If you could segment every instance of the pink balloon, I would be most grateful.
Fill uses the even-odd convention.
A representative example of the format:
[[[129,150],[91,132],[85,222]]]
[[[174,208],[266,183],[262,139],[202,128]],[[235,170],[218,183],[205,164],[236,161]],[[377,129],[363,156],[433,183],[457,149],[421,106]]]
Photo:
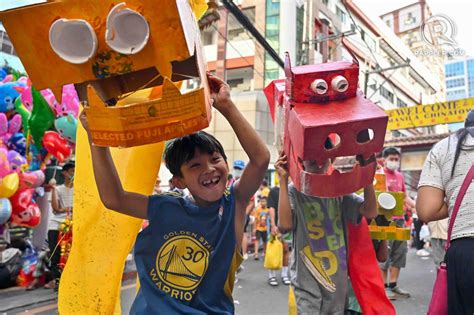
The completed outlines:
[[[45,176],[43,171],[39,170],[35,171],[29,172],[21,172],[19,175],[20,181],[19,188],[20,192],[22,190],[35,188],[40,186],[44,183],[45,179]]]
[[[55,109],[58,116],[66,116],[70,113],[76,118],[78,117],[79,109],[79,99],[77,93],[73,84],[63,85],[62,97],[61,104],[55,105]]]
[[[6,148],[0,148],[0,178],[2,178],[7,175],[11,173],[11,169],[10,164],[8,160],[8,152]]]

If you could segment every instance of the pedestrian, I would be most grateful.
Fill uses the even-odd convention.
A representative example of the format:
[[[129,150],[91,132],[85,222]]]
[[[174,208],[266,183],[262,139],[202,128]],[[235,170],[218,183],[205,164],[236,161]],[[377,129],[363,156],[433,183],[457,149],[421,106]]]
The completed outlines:
[[[433,261],[437,268],[444,259],[445,255],[445,246],[447,238],[448,222],[448,218],[445,219],[429,222],[428,225],[430,231],[431,237],[430,241]]]
[[[410,293],[400,288],[398,281],[401,269],[406,267],[407,251],[407,241],[399,240],[390,240],[388,246],[389,249],[388,258],[385,262],[380,264],[381,269],[386,288],[386,294],[389,299],[394,300],[399,297],[406,298],[410,297]],[[385,174],[386,180],[387,191],[392,192],[404,192],[404,199],[405,209],[414,207],[415,203],[408,195],[406,191],[405,181],[403,176],[399,171],[401,155],[399,151],[396,148],[390,147],[383,150],[384,166],[383,170]],[[392,218],[398,227],[405,227],[405,216],[393,216]]]
[[[94,173],[100,197],[106,207],[127,215],[149,220],[149,226],[138,235],[135,245],[134,257],[141,285],[131,309],[131,314],[234,314],[232,294],[235,271],[241,260],[240,254],[246,207],[250,198],[258,188],[267,169],[270,156],[264,143],[231,100],[229,85],[217,77],[207,74],[213,105],[231,124],[249,159],[240,179],[234,183],[230,190],[226,190],[227,175],[229,171],[226,156],[221,144],[211,135],[203,131],[172,140],[167,144],[164,154],[165,164],[173,176],[173,184],[180,189],[188,188],[194,201],[168,193],[150,196],[124,191],[108,148],[90,145]],[[81,122],[91,138],[85,114],[81,114]]]
[[[51,184],[51,204],[53,213],[50,217],[48,228],[48,242],[50,250],[50,265],[53,279],[44,286],[45,288],[58,290],[58,288],[61,275],[60,261],[61,255],[61,249],[59,243],[60,228],[62,223],[65,222],[68,217],[72,217],[73,208],[74,184],[75,163],[69,162],[63,165],[61,173],[64,178],[64,184],[57,186]]]
[[[332,198],[324,198],[306,195],[298,191],[292,184],[288,186],[287,158],[282,154],[275,165],[280,178],[279,215],[279,228],[281,232],[293,232],[293,240],[292,263],[290,269],[292,286],[295,294],[298,314],[343,314],[348,296],[348,282],[346,232],[349,221],[357,225],[362,215],[370,219],[376,217],[377,211],[375,192],[372,183],[364,189],[365,200],[355,194]],[[330,164],[329,158],[321,167],[314,161],[303,161],[305,171],[317,174],[325,174]]]
[[[260,240],[263,244],[263,256],[265,255],[270,217],[269,210],[267,206],[267,198],[263,196],[258,196],[258,206],[254,211],[253,215],[255,219],[253,226],[253,231],[252,235],[255,239],[254,244],[254,259],[259,261],[259,250]],[[271,283],[269,279],[269,284],[275,285]]]
[[[270,212],[271,234],[280,238],[283,244],[283,257],[281,273],[281,280],[283,284],[288,285],[292,284],[289,278],[288,266],[289,264],[289,245],[292,241],[292,233],[287,233],[283,234],[279,231],[278,226],[278,208],[279,194],[280,190],[279,186],[275,186],[270,189],[268,200],[268,205]],[[270,270],[271,274],[270,277],[275,277],[276,280],[275,270]]]
[[[450,217],[450,225],[453,219],[454,206],[460,190],[468,172],[474,164],[474,113],[472,109],[468,114],[463,128],[437,143],[430,151],[425,161],[418,186],[417,210],[419,216],[423,221],[428,222],[439,220]],[[451,244],[446,254],[448,285],[448,314],[474,314],[474,205],[474,185],[470,185],[462,199],[455,218],[450,239]]]

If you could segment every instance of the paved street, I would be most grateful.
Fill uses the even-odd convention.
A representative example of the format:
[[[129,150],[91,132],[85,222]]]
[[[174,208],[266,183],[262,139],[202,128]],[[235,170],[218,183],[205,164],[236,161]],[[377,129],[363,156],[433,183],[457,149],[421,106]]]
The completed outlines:
[[[270,314],[279,315],[288,313],[287,303],[288,291],[288,287],[281,284],[277,288],[270,287],[267,283],[267,273],[263,268],[263,260],[257,261],[250,259],[244,262],[245,269],[239,275],[239,280],[235,286],[234,296],[237,315],[256,314],[261,315]],[[415,249],[410,249],[408,257],[407,268],[402,270],[401,277],[399,282],[400,286],[411,293],[412,297],[408,299],[393,301],[397,310],[397,314],[404,315],[425,315],[431,294],[431,291],[435,276],[435,266],[430,258],[422,258],[415,256]],[[53,300],[46,303],[41,303],[24,308],[20,307],[8,311],[7,314],[16,314],[20,313],[29,314],[57,314],[54,296],[52,295]],[[132,302],[135,294],[135,286],[132,280],[125,282],[122,288],[122,306],[123,314],[128,314]],[[51,292],[41,289],[39,289],[29,294],[35,295],[45,295],[45,292]]]

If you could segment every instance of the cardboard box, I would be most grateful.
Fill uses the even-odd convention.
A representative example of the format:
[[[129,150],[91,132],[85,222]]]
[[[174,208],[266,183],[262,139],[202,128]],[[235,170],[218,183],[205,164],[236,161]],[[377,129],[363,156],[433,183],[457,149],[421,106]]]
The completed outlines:
[[[84,104],[89,106],[86,110],[94,144],[98,145],[127,147],[156,142],[198,131],[208,126],[211,116],[210,96],[206,76],[206,63],[203,56],[198,27],[189,2],[180,0],[163,2],[152,0],[132,0],[121,3],[111,0],[62,0],[29,6],[1,12],[0,17],[24,66],[37,89],[51,88],[59,100],[63,84],[74,83]],[[158,86],[164,86],[161,100],[152,94],[143,104],[127,102],[127,95],[136,91]],[[170,86],[169,82],[178,82],[190,78],[200,79],[199,88],[183,96]],[[94,94],[87,92],[86,85],[91,85],[98,95],[87,103],[87,96]],[[140,132],[156,135],[144,138],[137,136]],[[113,105],[120,100],[124,107],[104,105]],[[152,103],[155,110],[149,109]]]

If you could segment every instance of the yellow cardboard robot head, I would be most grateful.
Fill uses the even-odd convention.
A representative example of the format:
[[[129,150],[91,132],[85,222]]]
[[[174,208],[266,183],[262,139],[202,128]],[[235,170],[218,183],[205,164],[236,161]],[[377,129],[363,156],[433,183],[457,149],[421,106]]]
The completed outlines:
[[[11,10],[0,13],[0,17],[26,70],[37,89],[51,88],[56,96],[60,97],[63,84],[75,83],[80,95],[86,96],[85,86],[91,85],[95,88],[88,91],[90,108],[86,108],[94,144],[126,147],[160,141],[202,129],[208,126],[210,118],[210,102],[199,32],[193,11],[199,5],[199,1],[175,0],[160,1],[152,0],[129,0],[124,2],[109,0],[60,0]],[[145,104],[130,104],[126,106],[105,107],[102,102],[115,104],[124,94],[163,84],[163,96],[161,100],[151,100]],[[200,79],[201,87],[183,96],[172,83],[190,78]],[[100,98],[94,97],[95,92]]]

